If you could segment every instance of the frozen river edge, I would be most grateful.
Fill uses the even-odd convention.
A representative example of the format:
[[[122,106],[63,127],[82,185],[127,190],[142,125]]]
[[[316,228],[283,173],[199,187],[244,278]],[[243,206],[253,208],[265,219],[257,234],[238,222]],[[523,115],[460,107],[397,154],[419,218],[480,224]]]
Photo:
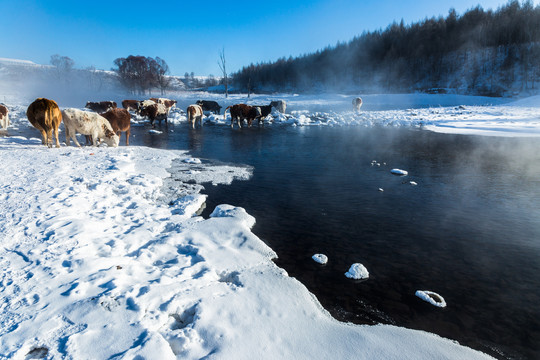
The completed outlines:
[[[173,161],[190,158],[185,152],[140,147],[47,149],[36,139],[0,137],[0,160],[4,166],[0,182],[0,232],[3,237],[0,248],[0,263],[5,272],[1,275],[0,358],[17,358],[38,355],[42,358],[112,359],[170,359],[183,358],[249,359],[331,358],[392,359],[417,358],[480,359],[491,357],[433,334],[386,325],[364,326],[341,323],[331,317],[305,287],[272,262],[276,254],[250,231],[256,220],[240,208],[220,205],[207,220],[195,215],[205,199],[195,187],[171,205],[161,201],[163,182]],[[186,173],[193,172],[201,171],[201,164],[186,164]]]

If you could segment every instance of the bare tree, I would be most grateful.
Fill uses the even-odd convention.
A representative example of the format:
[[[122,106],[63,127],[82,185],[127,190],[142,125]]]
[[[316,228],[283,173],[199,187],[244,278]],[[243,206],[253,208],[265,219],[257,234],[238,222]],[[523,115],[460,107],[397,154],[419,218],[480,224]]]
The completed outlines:
[[[228,80],[226,68],[226,64],[225,51],[223,47],[221,51],[219,54],[219,59],[218,64],[222,73],[223,73],[223,79],[225,87],[225,95],[227,99],[228,97]]]
[[[134,93],[145,94],[155,87],[160,87],[162,93],[169,83],[169,79],[164,76],[169,70],[165,61],[159,58],[154,59],[150,57],[138,56],[133,56],[131,55],[126,58],[117,58],[113,63],[118,67],[112,69],[119,75],[120,81],[125,87]]]
[[[168,88],[170,87],[171,79],[167,76],[165,75],[169,73],[169,68],[166,62],[162,59],[158,57],[156,57],[157,69],[157,82],[159,86],[161,91],[161,95],[164,95],[164,91]]]

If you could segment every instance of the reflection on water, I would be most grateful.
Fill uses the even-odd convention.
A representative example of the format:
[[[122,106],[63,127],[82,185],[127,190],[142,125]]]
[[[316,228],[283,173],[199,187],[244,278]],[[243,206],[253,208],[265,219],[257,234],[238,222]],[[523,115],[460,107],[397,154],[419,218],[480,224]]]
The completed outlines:
[[[345,127],[325,128],[268,126],[234,130],[226,126],[207,126],[193,131],[186,126],[173,127],[163,134],[153,135],[139,127],[133,143],[166,148],[189,149],[194,156],[255,166],[251,181],[238,181],[229,186],[207,186],[208,202],[204,217],[218,204],[227,203],[243,207],[258,220],[253,231],[280,255],[276,263],[307,286],[337,319],[365,324],[387,323],[430,331],[501,358],[540,358],[540,352],[540,160],[540,144],[534,139],[485,138],[438,134],[410,129]],[[441,294],[449,305],[444,309],[438,309],[414,297],[415,290],[430,290]],[[352,281],[344,276],[350,265],[357,262],[364,264],[371,274],[369,280],[360,282]],[[310,259],[314,253],[325,253],[329,258],[328,265],[322,266]],[[392,168],[406,169],[410,176],[400,177],[389,174]],[[372,159],[381,164],[372,166]]]

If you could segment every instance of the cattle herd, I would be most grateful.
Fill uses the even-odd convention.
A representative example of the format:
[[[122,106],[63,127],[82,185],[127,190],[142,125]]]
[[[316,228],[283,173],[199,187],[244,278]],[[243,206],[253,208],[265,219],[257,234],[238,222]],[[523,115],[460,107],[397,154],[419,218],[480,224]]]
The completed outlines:
[[[156,119],[160,124],[163,119],[167,125],[167,118],[172,108],[176,106],[177,101],[164,98],[151,98],[147,100],[122,100],[122,108],[117,108],[117,103],[113,101],[87,102],[85,108],[93,111],[86,111],[73,108],[68,108],[61,111],[57,103],[53,100],[38,97],[28,108],[26,114],[29,121],[42,134],[42,144],[52,147],[54,141],[59,148],[58,130],[60,123],[64,121],[66,141],[66,146],[70,144],[71,138],[76,146],[81,146],[76,138],[76,132],[86,136],[86,143],[95,146],[101,141],[112,147],[118,146],[121,133],[125,132],[127,146],[129,144],[131,117],[130,111],[149,119],[154,128]],[[255,120],[260,124],[271,112],[273,108],[282,113],[286,111],[286,102],[282,100],[273,101],[268,105],[255,105],[237,104],[229,106],[224,110],[224,119],[228,109],[231,115],[231,128],[235,122],[240,126],[245,119],[250,127]],[[199,100],[194,104],[188,106],[187,111],[188,121],[194,129],[197,122],[202,126],[202,119],[204,111],[220,114],[221,106],[215,101]],[[0,104],[0,128],[5,130],[9,125],[9,110],[4,104]],[[354,98],[352,103],[354,111],[359,111],[362,104],[362,98]]]

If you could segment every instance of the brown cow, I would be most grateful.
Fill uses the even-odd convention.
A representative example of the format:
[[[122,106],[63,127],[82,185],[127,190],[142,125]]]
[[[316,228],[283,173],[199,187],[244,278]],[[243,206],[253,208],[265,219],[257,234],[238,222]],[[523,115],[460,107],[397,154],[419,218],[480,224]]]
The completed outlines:
[[[360,109],[363,103],[362,99],[359,97],[352,99],[353,110],[358,112]]]
[[[166,108],[168,113],[177,103],[177,102],[178,101],[165,98],[152,98],[148,99],[155,102],[155,103],[164,105]]]
[[[130,129],[131,121],[131,117],[127,109],[114,108],[116,109],[111,109],[105,113],[100,115],[108,120],[113,130],[113,132],[117,134],[120,139],[121,132],[126,132],[126,146],[130,145],[129,144]]]
[[[9,120],[9,111],[7,107],[3,104],[0,104],[0,128],[6,130],[10,123]]]
[[[137,100],[123,100],[122,103],[123,108],[129,111],[129,110],[133,110],[137,111],[139,106],[139,101]]]
[[[146,100],[141,103],[139,109],[139,115],[143,117],[147,117],[151,120],[152,127],[155,127],[154,123],[156,119],[159,121],[161,127],[161,121],[164,120],[167,126],[168,111],[165,105],[156,103],[152,101]]]
[[[188,118],[188,122],[191,122],[193,128],[195,128],[195,125],[198,120],[202,128],[202,123],[203,111],[200,105],[189,105],[187,109]]]
[[[55,101],[43,98],[38,98],[31,104],[29,106],[27,110],[27,117],[31,124],[41,132],[42,138],[42,144],[52,148],[53,140],[52,133],[54,130],[54,134],[56,141],[56,147],[60,147],[58,136],[58,129],[62,119],[62,115],[58,106]]]
[[[159,103],[161,103],[166,106],[167,109],[169,110],[176,106],[177,102],[176,100],[167,99],[163,98],[160,98],[158,102]]]
[[[261,116],[261,111],[258,107],[254,107],[244,104],[237,104],[227,107],[224,111],[224,118],[226,118],[226,111],[230,109],[231,117],[231,127],[233,127],[235,119],[237,122],[239,127],[241,128],[241,123],[245,118],[248,122],[248,126],[251,126],[252,121],[257,117]]]
[[[117,103],[113,101],[109,101],[93,102],[88,101],[85,107],[89,109],[98,113],[102,113],[107,111],[111,109],[112,108],[117,108]]]

